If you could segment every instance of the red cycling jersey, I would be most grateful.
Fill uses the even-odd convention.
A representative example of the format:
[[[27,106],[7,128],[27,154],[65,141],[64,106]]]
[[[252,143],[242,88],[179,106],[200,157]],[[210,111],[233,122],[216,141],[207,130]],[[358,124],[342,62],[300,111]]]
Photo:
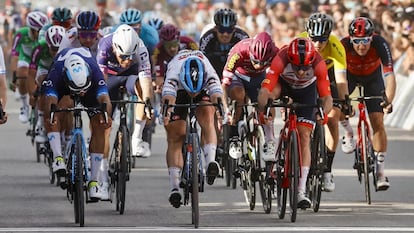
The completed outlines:
[[[361,56],[356,53],[350,40],[349,36],[342,39],[341,41],[345,48],[346,52],[347,68],[348,72],[353,75],[360,76],[369,76],[382,64],[383,73],[385,77],[386,76],[391,73],[393,73],[393,62],[392,57],[391,50],[388,44],[383,37],[373,34],[370,48],[365,56]]]
[[[317,89],[319,97],[323,97],[331,95],[330,83],[325,62],[321,55],[315,51],[315,57],[312,63],[312,68],[306,71],[304,77],[298,78],[291,64],[288,59],[287,51],[289,47],[285,46],[279,52],[272,61],[270,68],[266,75],[266,77],[261,86],[267,89],[271,92],[279,81],[279,78],[281,78],[287,82],[293,89],[300,89],[304,88],[308,86],[316,81]]]

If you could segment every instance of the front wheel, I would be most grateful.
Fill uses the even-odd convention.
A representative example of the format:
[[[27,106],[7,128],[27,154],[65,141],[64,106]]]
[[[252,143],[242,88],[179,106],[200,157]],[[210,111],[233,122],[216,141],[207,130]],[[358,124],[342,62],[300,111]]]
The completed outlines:
[[[362,150],[363,167],[364,179],[365,195],[367,204],[371,204],[371,200],[370,185],[369,180],[370,166],[370,162],[371,152],[368,146],[369,138],[367,127],[368,127],[365,123],[361,123],[361,128]]]
[[[300,167],[299,164],[299,157],[298,138],[296,133],[291,133],[289,143],[289,154],[288,158],[289,164],[289,169],[288,173],[289,179],[289,204],[291,212],[291,222],[295,222],[297,214],[298,194],[299,172]]]
[[[83,160],[84,156],[83,153],[82,140],[80,135],[76,135],[76,142],[74,145],[75,147],[73,151],[75,159],[76,159],[75,164],[74,173],[75,171],[75,177],[73,187],[74,185],[74,202],[75,222],[80,224],[80,226],[84,226],[84,206],[85,202],[84,195],[84,186],[85,188],[83,172],[84,172]]]

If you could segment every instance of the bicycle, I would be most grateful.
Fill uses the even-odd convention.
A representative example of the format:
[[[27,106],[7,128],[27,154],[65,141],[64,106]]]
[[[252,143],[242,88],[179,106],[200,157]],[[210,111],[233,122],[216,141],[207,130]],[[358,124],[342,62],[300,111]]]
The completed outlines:
[[[88,197],[87,184],[90,180],[89,173],[89,163],[88,154],[86,148],[85,140],[82,129],[82,118],[81,114],[83,111],[88,112],[101,112],[104,116],[106,123],[108,119],[106,109],[106,105],[105,103],[98,107],[84,107],[81,103],[79,94],[70,96],[74,99],[74,107],[62,109],[57,109],[55,104],[51,104],[51,113],[50,122],[52,125],[54,118],[54,113],[59,112],[73,112],[74,123],[71,140],[65,152],[65,158],[67,158],[67,164],[65,181],[60,184],[62,189],[67,189],[67,197],[70,203],[73,203],[74,211],[75,223],[79,223],[81,227],[84,226],[84,208],[85,202],[91,202]]]
[[[259,182],[259,191],[261,195],[262,203],[265,213],[270,213],[271,207],[271,193],[265,181],[265,167],[261,159],[265,137],[263,128],[260,123],[257,109],[257,103],[250,103],[239,105],[234,101],[232,104],[232,109],[236,110],[236,107],[242,107],[242,119],[238,124],[239,137],[242,143],[242,157],[237,160],[237,167],[236,176],[240,178],[246,202],[249,206],[250,210],[254,210],[256,202],[256,182]],[[250,106],[251,111],[248,110]]]
[[[358,179],[360,183],[364,182],[365,196],[367,204],[371,204],[371,191],[369,178],[369,174],[371,173],[374,187],[377,192],[377,159],[374,152],[371,136],[370,125],[369,119],[367,117],[367,113],[366,100],[380,99],[385,106],[389,104],[385,91],[383,91],[381,96],[363,96],[362,85],[358,84],[357,85],[359,96],[351,97],[347,96],[345,101],[354,101],[358,102],[358,106],[359,116],[357,126],[357,133],[358,135],[356,145],[355,155],[355,159],[353,168],[357,170]]]
[[[289,103],[289,97],[283,97],[276,100],[269,99],[265,109],[266,118],[270,116],[270,108],[275,107],[280,107],[285,109],[284,114],[284,124],[279,134],[278,145],[274,161],[267,162],[266,167],[266,183],[270,186],[270,190],[274,192],[276,188],[277,209],[279,219],[284,219],[286,211],[288,195],[288,189],[289,191],[289,205],[291,217],[291,222],[296,222],[298,203],[298,185],[301,174],[301,164],[302,158],[299,140],[299,135],[297,127],[297,119],[296,110],[300,108],[311,108],[320,107],[317,105],[295,103],[297,102]]]
[[[192,97],[189,104],[169,104],[169,100],[165,100],[162,109],[163,116],[167,118],[168,114],[167,109],[171,107],[178,107],[187,108],[188,112],[186,120],[186,137],[183,146],[183,152],[184,164],[181,176],[180,188],[183,190],[183,205],[188,205],[190,202],[190,194],[191,192],[192,223],[196,229],[199,225],[199,192],[204,192],[204,179],[205,175],[204,168],[204,160],[197,127],[196,108],[204,106],[216,106],[218,109],[221,116],[223,116],[221,99],[218,99],[218,104],[210,103],[194,103]]]
[[[127,121],[129,108],[127,105],[132,104],[144,104],[151,109],[151,104],[149,99],[145,102],[140,101],[128,100],[128,98],[124,98],[126,99],[110,102],[117,104],[120,112],[119,120],[119,126],[117,131],[112,149],[111,155],[109,161],[109,175],[111,183],[111,197],[115,191],[116,201],[115,199],[116,210],[122,215],[125,209],[126,187],[126,182],[129,180],[132,164],[130,145],[131,143],[131,136]],[[121,87],[120,91],[122,95],[125,95],[126,93],[125,87]],[[112,200],[112,196],[110,199]]]

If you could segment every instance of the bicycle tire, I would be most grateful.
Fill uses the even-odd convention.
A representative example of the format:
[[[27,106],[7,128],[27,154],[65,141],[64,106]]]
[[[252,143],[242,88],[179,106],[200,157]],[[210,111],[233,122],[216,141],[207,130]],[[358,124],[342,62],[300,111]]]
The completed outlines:
[[[298,193],[299,171],[300,168],[299,163],[299,158],[298,137],[297,132],[293,132],[290,134],[289,147],[289,154],[288,158],[289,164],[289,169],[288,173],[289,179],[289,203],[291,218],[291,222],[295,222],[296,220],[297,215]]]
[[[192,214],[192,224],[193,222],[195,228],[199,228],[199,187],[200,183],[199,176],[200,172],[199,171],[199,151],[200,149],[198,143],[198,137],[197,133],[192,133],[192,159],[191,164],[192,174],[192,192],[191,196]]]
[[[265,137],[264,134],[263,126],[259,125],[255,126],[254,140],[254,144],[253,146],[256,152],[256,171],[258,174],[259,189],[261,196],[263,208],[265,213],[268,214],[271,212],[271,202],[272,194],[270,184],[266,181],[265,176],[266,178],[266,166],[265,161],[262,160],[262,155],[264,140]]]
[[[127,126],[121,126],[119,131],[118,136],[120,139],[121,143],[119,144],[121,148],[120,147],[119,153],[120,151],[119,157],[120,155],[120,166],[118,172],[117,171],[118,176],[117,189],[116,187],[117,195],[117,203],[119,206],[119,212],[121,215],[124,214],[125,207],[126,191],[126,183],[128,179],[128,173],[129,169],[128,167],[129,145],[129,140],[128,131],[126,127]]]
[[[287,199],[287,193],[288,189],[286,179],[287,181],[287,178],[284,170],[285,166],[285,156],[286,148],[283,148],[283,140],[279,144],[279,148],[276,155],[277,160],[274,164],[276,167],[275,171],[276,173],[276,178],[277,206],[277,210],[279,219],[284,219],[286,211]],[[282,135],[279,136],[282,137]]]
[[[84,176],[83,155],[82,140],[80,135],[76,135],[76,143],[75,141],[73,152],[76,159],[75,164],[74,173],[75,171],[74,188],[74,203],[75,221],[77,224],[78,222],[81,227],[84,226],[84,206],[85,202],[84,195]]]
[[[254,210],[255,206],[256,196],[256,190],[255,183],[252,179],[254,166],[255,166],[252,160],[250,160],[251,148],[249,144],[246,125],[244,125],[242,130],[240,130],[240,135],[239,135],[242,140],[242,153],[243,153],[242,157],[239,161],[241,166],[240,179],[241,177],[241,185],[242,185],[246,203],[249,207],[250,210]]]
[[[312,208],[314,212],[318,212],[319,210],[322,192],[322,178],[326,164],[326,152],[325,137],[324,126],[318,123],[317,122],[312,140],[311,161],[311,167],[309,185],[309,192],[312,203]]]
[[[53,166],[52,168],[53,160],[53,155],[48,142],[47,142],[43,145],[45,146],[44,150],[46,161],[47,159],[47,163],[49,174],[49,180],[50,184],[55,184],[53,183],[57,182],[56,175],[53,171]]]
[[[370,174],[369,167],[370,169],[369,161],[371,154],[368,147],[368,143],[369,137],[367,128],[368,126],[365,122],[361,122],[361,128],[362,150],[363,167],[364,181],[365,196],[367,204],[371,204],[371,198],[370,187],[369,174]]]

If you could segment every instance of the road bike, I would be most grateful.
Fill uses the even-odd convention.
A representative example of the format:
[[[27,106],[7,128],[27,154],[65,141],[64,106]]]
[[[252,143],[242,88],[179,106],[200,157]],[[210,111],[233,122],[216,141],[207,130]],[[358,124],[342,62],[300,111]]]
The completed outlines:
[[[289,204],[291,219],[290,217],[291,222],[296,222],[298,203],[298,185],[301,174],[301,168],[302,158],[299,141],[299,135],[297,127],[297,117],[296,110],[302,108],[313,108],[318,107],[318,104],[303,104],[294,102],[290,103],[289,97],[284,97],[275,100],[269,99],[265,111],[266,117],[270,117],[270,108],[275,107],[284,108],[283,114],[284,124],[279,134],[278,145],[274,161],[267,162],[266,167],[266,183],[270,185],[270,190],[276,191],[277,210],[279,219],[284,219],[287,206],[287,200],[289,200]]]
[[[374,188],[377,192],[377,158],[374,152],[372,141],[370,127],[370,123],[367,114],[366,100],[371,100],[378,99],[382,101],[381,105],[386,106],[389,104],[385,91],[383,91],[381,96],[363,96],[362,85],[358,84],[357,85],[359,96],[353,97],[347,96],[346,101],[356,101],[358,104],[358,108],[359,114],[357,126],[357,133],[358,135],[356,145],[354,165],[353,168],[356,169],[359,182],[364,183],[365,195],[366,200],[367,204],[371,204],[371,190],[369,178],[369,174],[371,174]]]
[[[128,118],[128,112],[134,109],[129,109],[128,105],[132,104],[145,104],[147,108],[151,109],[151,104],[148,98],[146,102],[131,100],[125,98],[117,101],[110,101],[117,105],[120,112],[119,119],[119,126],[117,131],[115,137],[109,162],[109,175],[111,183],[111,201],[114,193],[115,193],[115,199],[116,211],[120,211],[118,212],[123,215],[125,208],[126,188],[126,184],[130,177],[130,174],[133,162],[132,163],[131,148],[130,149],[131,141],[131,137],[130,130],[128,127],[127,116]],[[125,88],[121,86],[120,91],[124,96],[125,92]]]
[[[165,100],[162,109],[163,116],[167,118],[168,114],[167,109],[172,107],[177,108],[187,108],[188,112],[186,120],[186,135],[183,147],[183,152],[184,164],[181,176],[180,188],[183,190],[183,205],[188,205],[191,200],[192,214],[192,223],[196,229],[199,225],[199,192],[204,192],[204,183],[205,171],[204,159],[198,131],[198,122],[196,116],[196,111],[197,107],[202,107],[213,106],[217,107],[221,116],[223,116],[223,110],[221,99],[218,99],[218,103],[195,103],[192,97],[189,104],[169,104],[169,100]]]
[[[50,122],[52,125],[54,118],[54,114],[57,112],[73,112],[74,122],[71,139],[68,146],[65,151],[65,158],[67,159],[67,163],[65,181],[60,184],[62,189],[66,189],[69,202],[73,204],[74,210],[75,223],[79,223],[80,226],[84,226],[84,221],[85,217],[84,213],[85,209],[85,202],[94,202],[88,198],[87,185],[90,180],[90,170],[89,159],[86,147],[82,124],[82,112],[101,112],[104,116],[105,122],[108,122],[108,117],[106,109],[106,104],[104,103],[99,107],[84,107],[81,103],[79,94],[70,96],[74,99],[74,107],[61,109],[58,109],[55,104],[51,104],[51,113]]]

